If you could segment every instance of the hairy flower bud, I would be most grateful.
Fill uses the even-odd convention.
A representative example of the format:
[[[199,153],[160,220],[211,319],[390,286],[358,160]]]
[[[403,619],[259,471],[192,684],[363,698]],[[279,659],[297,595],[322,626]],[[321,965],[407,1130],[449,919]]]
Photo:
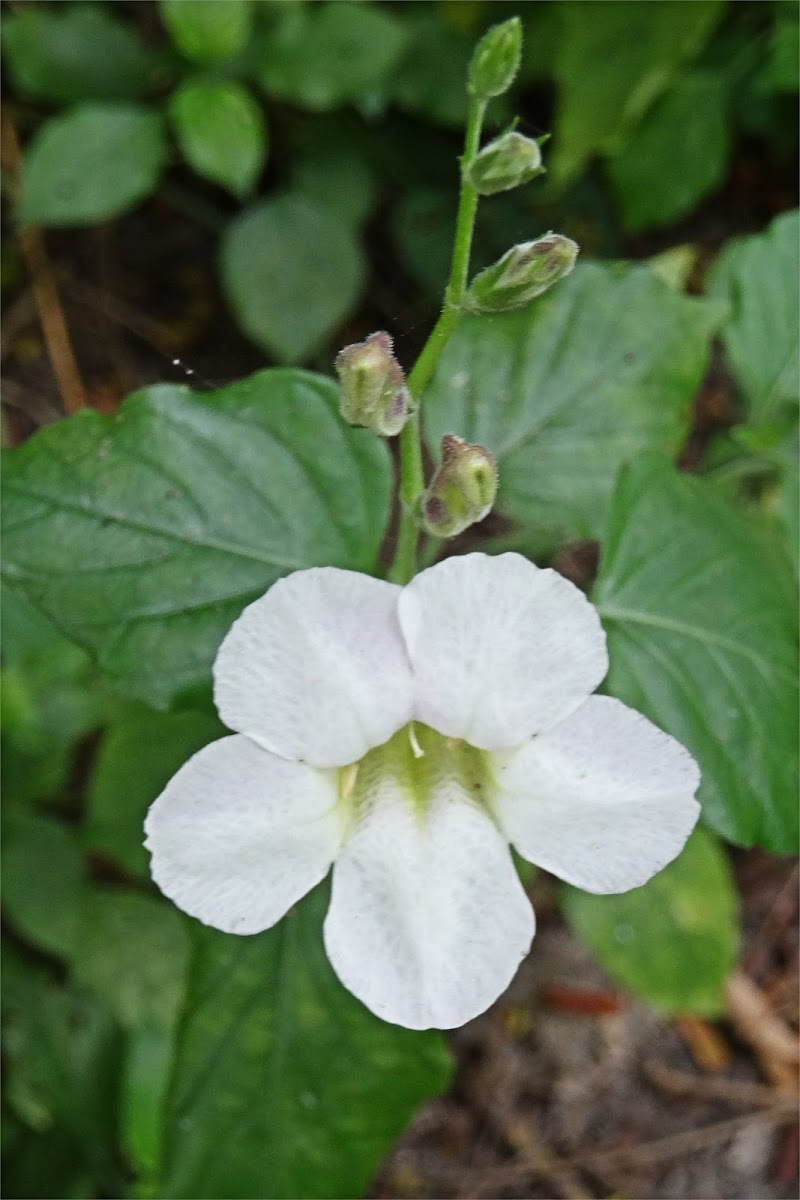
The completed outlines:
[[[476,46],[469,68],[468,89],[476,98],[486,101],[507,91],[519,70],[522,42],[522,29],[519,17],[514,17],[489,30]]]
[[[455,435],[447,434],[441,440],[441,461],[421,501],[420,521],[426,531],[438,537],[454,537],[468,527],[482,520],[490,511],[496,495],[498,478],[495,458],[483,446],[470,444]]]
[[[502,135],[486,146],[465,168],[465,178],[480,195],[490,195],[509,190],[528,182],[544,172],[540,147],[536,141],[513,131]]]
[[[394,355],[392,338],[386,332],[375,332],[363,341],[343,348],[337,356],[335,366],[340,382],[340,412],[345,421],[352,425],[363,426],[384,437],[394,436],[402,430],[411,411],[411,396],[406,386],[404,374]]]
[[[569,274],[574,267],[579,248],[575,242],[559,234],[549,234],[542,238],[515,246],[507,252],[494,264],[476,276],[469,287],[465,300],[466,307],[476,312],[495,313],[507,311],[523,306]]]

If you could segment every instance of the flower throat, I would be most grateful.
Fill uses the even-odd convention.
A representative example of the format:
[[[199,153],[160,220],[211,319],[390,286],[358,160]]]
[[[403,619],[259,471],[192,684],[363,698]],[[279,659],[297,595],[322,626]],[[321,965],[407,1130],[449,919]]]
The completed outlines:
[[[369,751],[361,760],[339,770],[339,800],[351,817],[356,817],[369,805],[387,779],[395,783],[418,815],[424,816],[435,794],[441,794],[443,787],[452,784],[482,809],[489,811],[489,801],[494,784],[489,755],[462,740],[445,736],[421,722],[411,722],[402,728],[386,743]]]

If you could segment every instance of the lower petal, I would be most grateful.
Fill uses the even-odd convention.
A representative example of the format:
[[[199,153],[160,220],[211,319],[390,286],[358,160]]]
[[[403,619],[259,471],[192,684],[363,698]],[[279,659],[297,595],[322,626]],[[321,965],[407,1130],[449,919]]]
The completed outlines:
[[[680,853],[701,812],[694,796],[700,777],[696,762],[680,744],[632,709],[609,697],[593,696],[558,726],[532,739],[517,751],[494,756],[498,789],[493,805],[501,825],[521,856],[572,884],[594,893],[619,893],[642,885]]]
[[[158,886],[177,906],[204,923],[228,933],[254,934],[274,925],[288,909],[326,875],[340,843],[340,821],[335,813],[336,789],[334,774],[275,757],[244,736],[236,735],[214,742],[192,757],[172,779],[150,809],[145,823],[146,845],[152,856],[151,873]]]
[[[382,782],[379,794],[356,827],[334,867],[331,903],[324,929],[326,951],[341,982],[380,1018],[413,1029],[458,1027],[482,1012],[505,990],[529,948],[534,932],[533,911],[518,879],[505,841],[487,815],[474,806],[453,783],[441,783],[423,811],[415,809],[392,780]]]

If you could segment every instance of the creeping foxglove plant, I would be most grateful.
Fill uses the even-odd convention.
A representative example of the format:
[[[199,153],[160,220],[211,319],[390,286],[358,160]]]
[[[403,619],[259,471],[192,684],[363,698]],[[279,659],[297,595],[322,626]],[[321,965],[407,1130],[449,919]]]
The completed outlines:
[[[236,733],[203,749],[179,771],[150,809],[145,826],[154,880],[178,906],[211,926],[233,934],[253,934],[271,927],[333,868],[330,906],[323,930],[328,957],[343,984],[381,1018],[413,1029],[457,1027],[484,1010],[507,986],[534,938],[534,916],[513,864],[509,843],[525,858],[590,891],[611,894],[640,886],[678,854],[697,820],[698,766],[677,742],[615,699],[591,695],[608,671],[605,638],[595,609],[571,582],[516,555],[453,557],[416,575],[420,529],[433,538],[453,537],[486,516],[495,498],[498,471],[490,450],[449,433],[442,439],[441,462],[425,486],[418,404],[447,338],[467,311],[504,312],[527,303],[572,271],[578,247],[559,233],[521,244],[468,283],[471,236],[480,192],[497,189],[485,174],[521,148],[513,138],[479,152],[481,122],[489,99],[507,89],[519,65],[521,26],[516,18],[490,31],[476,49],[468,81],[470,104],[452,266],[442,314],[407,380],[383,331],[345,348],[336,359],[342,418],[382,436],[400,435],[400,520],[390,583],[325,566],[293,573],[244,610],[221,644],[214,666],[215,698],[221,718]],[[502,182],[509,188],[532,174],[512,163]],[[539,146],[522,147],[538,173]]]
[[[333,868],[331,899],[324,929],[326,951],[342,983],[381,1018],[413,1029],[457,1027],[484,1010],[506,988],[532,941],[535,920],[507,847],[589,892],[613,893],[640,886],[678,854],[697,820],[698,766],[677,742],[617,700],[591,694],[607,672],[606,641],[596,612],[577,588],[552,570],[541,570],[519,555],[448,558],[403,587],[332,567],[290,574],[244,611],[220,646],[214,669],[215,697],[221,718],[238,733],[200,750],[175,776],[149,811],[146,827],[154,880],[177,905],[206,923],[229,933],[252,934],[268,928]]]

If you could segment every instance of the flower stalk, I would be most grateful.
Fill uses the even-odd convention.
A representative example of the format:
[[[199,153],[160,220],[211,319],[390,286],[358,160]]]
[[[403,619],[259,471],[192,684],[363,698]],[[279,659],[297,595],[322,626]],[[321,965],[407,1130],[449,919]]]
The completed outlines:
[[[470,257],[479,193],[468,180],[466,166],[474,160],[478,150],[486,104],[484,99],[471,96],[465,140],[451,270],[442,311],[407,379],[407,384],[414,403],[414,411],[400,434],[400,521],[394,558],[389,573],[390,580],[404,585],[416,574],[419,533],[417,514],[420,499],[425,489],[420,416],[421,396],[435,369],[446,343],[463,316],[463,303],[467,287]]]

